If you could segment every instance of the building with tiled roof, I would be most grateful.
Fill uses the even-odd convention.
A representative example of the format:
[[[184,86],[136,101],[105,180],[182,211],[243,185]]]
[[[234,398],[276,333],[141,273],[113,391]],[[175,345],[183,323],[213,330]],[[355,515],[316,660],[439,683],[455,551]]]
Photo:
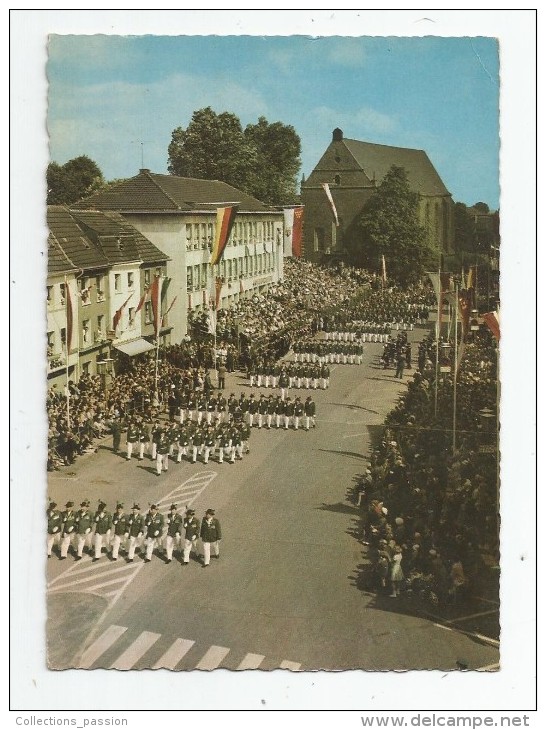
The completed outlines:
[[[304,256],[310,260],[320,262],[347,257],[347,244],[358,238],[358,221],[368,201],[393,165],[406,169],[411,188],[419,194],[421,224],[425,227],[430,246],[446,253],[453,251],[454,237],[453,202],[450,194],[424,150],[390,146],[344,138],[342,130],[335,128],[331,142],[309,177],[302,185],[302,201],[305,206],[304,247]],[[328,200],[322,186],[324,182],[328,183],[337,212],[340,226],[336,227]]]
[[[49,230],[48,245],[47,312],[48,378],[52,381],[65,379],[66,375],[76,380],[82,372],[97,373],[97,361],[109,360],[120,351],[141,352],[153,347],[148,340],[155,335],[149,308],[136,312],[139,301],[154,275],[165,274],[167,256],[117,213],[101,211],[73,211],[63,206],[47,206],[47,221]],[[73,322],[70,352],[67,354],[67,294],[71,301]],[[166,322],[161,334],[164,341],[169,335],[170,329]],[[117,327],[113,327],[114,315],[121,310]]]
[[[116,213],[143,234],[144,238],[166,253],[169,258],[168,274],[171,279],[169,295],[178,299],[169,316],[173,327],[172,340],[177,343],[188,333],[188,311],[202,311],[208,308],[214,281],[218,276],[223,282],[220,294],[220,305],[224,306],[267,289],[283,277],[283,212],[221,181],[179,177],[171,175],[156,174],[143,168],[137,175],[87,197],[73,206],[79,211]],[[237,203],[238,210],[230,238],[221,261],[213,273],[209,264],[210,253],[216,232],[216,208]]]

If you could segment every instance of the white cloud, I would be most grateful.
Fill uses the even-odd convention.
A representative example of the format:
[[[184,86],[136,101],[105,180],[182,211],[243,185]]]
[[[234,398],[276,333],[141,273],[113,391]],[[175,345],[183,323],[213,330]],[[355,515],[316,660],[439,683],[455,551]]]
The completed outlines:
[[[394,132],[398,127],[398,118],[394,115],[388,115],[369,107],[361,107],[355,110],[340,110],[325,106],[321,106],[312,110],[311,115],[322,128],[326,127],[332,130],[336,127],[343,129],[345,136],[349,138],[365,140],[371,135],[375,136]]]
[[[251,121],[255,122],[260,115],[268,116],[268,104],[259,92],[224,79],[177,74],[152,83],[136,83],[118,82],[94,84],[78,88],[76,93],[68,86],[57,84],[50,91],[50,107],[48,120],[51,158],[61,164],[77,155],[86,154],[95,160],[107,178],[122,177],[135,174],[140,166],[140,141],[144,142],[145,166],[159,172],[166,171],[168,148],[173,128],[188,125],[194,110],[210,105],[216,112],[229,111],[239,116],[243,125]]]

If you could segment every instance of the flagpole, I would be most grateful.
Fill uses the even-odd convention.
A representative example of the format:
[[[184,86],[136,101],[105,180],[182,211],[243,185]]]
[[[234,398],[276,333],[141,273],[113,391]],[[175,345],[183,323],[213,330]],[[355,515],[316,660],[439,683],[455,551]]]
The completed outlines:
[[[161,325],[161,282],[163,277],[160,276],[158,284],[158,301],[157,321],[155,324],[156,330],[155,334],[156,338],[155,376],[154,381],[155,384],[154,389],[154,399],[157,406],[159,405],[158,380],[159,345],[159,336]]]
[[[458,283],[455,286],[455,317],[454,315],[455,329],[454,356],[453,383],[453,416],[452,451],[454,456],[456,449],[456,418],[457,396],[457,379],[458,357],[458,341],[457,322],[458,300]]]
[[[216,274],[215,269],[216,265],[213,264],[212,269],[212,275],[214,291],[214,306],[213,313],[214,311],[213,330],[213,361],[216,377],[217,375],[217,337],[216,333],[217,325],[216,297]]]
[[[65,356],[66,386],[66,396],[67,418],[68,429],[70,429],[70,405],[69,376],[69,351],[68,340],[69,338],[67,310],[69,298],[69,294],[67,277],[65,275],[65,311],[66,323],[65,346],[66,355]],[[72,322],[71,329],[73,324]]]
[[[437,416],[438,392],[438,384],[439,352],[440,324],[440,317],[442,293],[441,289],[442,285],[441,282],[441,271],[439,268],[438,277],[438,281],[440,289],[440,295],[437,310],[437,317],[435,330],[436,338],[435,374],[434,408],[434,415]]]

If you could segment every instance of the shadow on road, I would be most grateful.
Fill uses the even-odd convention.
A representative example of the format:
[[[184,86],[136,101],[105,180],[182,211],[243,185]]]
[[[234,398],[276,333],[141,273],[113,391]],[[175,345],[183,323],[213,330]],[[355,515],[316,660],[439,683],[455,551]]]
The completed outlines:
[[[332,403],[330,402],[325,405],[332,405],[351,409],[352,410],[363,410],[367,412],[372,414],[379,415],[378,411],[354,404]]]
[[[319,451],[329,453],[352,457],[356,458],[363,459],[363,460],[367,458],[364,454],[362,454],[355,452],[341,450],[323,449],[319,449]]]
[[[324,503],[315,509],[333,512],[349,514],[354,515],[358,513],[358,508],[356,507],[339,502],[334,504],[328,504]]]

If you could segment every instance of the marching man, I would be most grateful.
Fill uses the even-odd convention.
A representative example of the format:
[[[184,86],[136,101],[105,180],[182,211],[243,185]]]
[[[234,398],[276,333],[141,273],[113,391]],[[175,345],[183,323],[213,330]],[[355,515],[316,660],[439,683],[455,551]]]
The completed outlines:
[[[144,534],[145,526],[144,516],[140,514],[140,508],[138,504],[134,502],[132,509],[132,514],[127,519],[127,527],[129,534],[129,545],[127,562],[133,562],[134,560],[135,550],[138,544],[140,548],[140,542]]]
[[[57,503],[52,501],[49,505],[47,512],[48,527],[47,548],[47,555],[49,559],[52,553],[52,549],[55,542],[59,537],[61,533],[62,521],[62,516],[60,511],[56,509]]]
[[[211,545],[214,552],[214,557],[219,560],[219,542],[222,536],[220,524],[217,518],[215,518],[215,511],[209,508],[206,512],[201,524],[200,535],[203,545],[204,558],[203,567],[208,567],[210,563],[211,551]]]
[[[146,535],[146,556],[143,562],[150,563],[154,548],[159,546],[162,536],[164,524],[164,519],[162,514],[158,513],[158,505],[152,504],[149,512],[145,519]]]
[[[197,538],[199,534],[199,522],[195,515],[195,511],[191,509],[187,509],[185,515],[182,525],[185,531],[183,559],[183,565],[189,564],[190,555],[192,548],[195,552]]]
[[[170,511],[167,520],[166,549],[167,563],[171,563],[172,561],[174,547],[178,545],[181,537],[182,520],[182,516],[178,513],[176,504],[172,504],[170,507]]]
[[[105,510],[106,504],[101,501],[98,506],[98,510],[94,519],[95,524],[94,547],[94,553],[93,562],[98,561],[101,557],[103,542],[107,545],[108,535],[112,526],[112,516]]]
[[[112,560],[116,561],[118,558],[120,545],[129,535],[128,517],[123,512],[123,503],[117,503],[115,512],[112,517],[112,524],[114,532],[111,554]]]
[[[92,538],[91,535],[93,524],[93,516],[89,511],[89,501],[85,500],[80,504],[80,509],[76,515],[77,552],[76,561],[82,560],[83,555],[83,551],[85,547],[90,547]]]

